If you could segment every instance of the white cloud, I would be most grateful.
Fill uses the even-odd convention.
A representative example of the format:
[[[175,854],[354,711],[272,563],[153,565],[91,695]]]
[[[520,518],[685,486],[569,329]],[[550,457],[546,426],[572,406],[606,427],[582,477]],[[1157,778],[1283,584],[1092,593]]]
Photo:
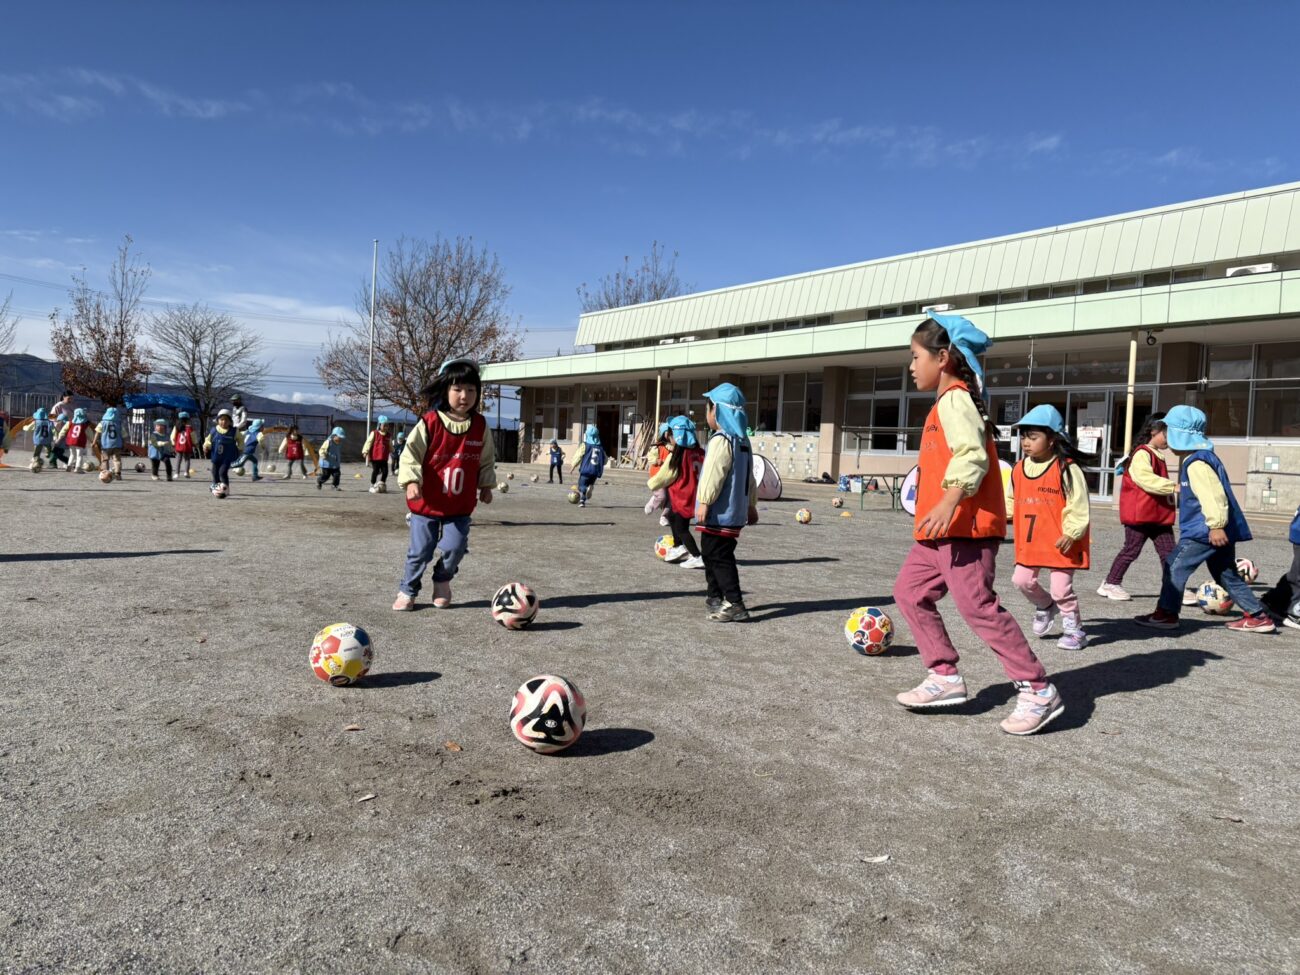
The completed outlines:
[[[266,393],[267,398],[280,402],[295,404],[306,404],[336,406],[336,397],[332,395],[315,393],[305,393],[301,391],[294,391],[290,393]]]

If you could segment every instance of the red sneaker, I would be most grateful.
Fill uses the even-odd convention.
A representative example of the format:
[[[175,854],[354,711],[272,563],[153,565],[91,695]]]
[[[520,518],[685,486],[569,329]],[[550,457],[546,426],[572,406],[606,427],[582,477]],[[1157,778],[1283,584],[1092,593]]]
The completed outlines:
[[[1153,629],[1168,630],[1179,629],[1180,621],[1178,616],[1157,608],[1153,613],[1135,617],[1134,621],[1139,625]]]
[[[1239,619],[1225,624],[1228,629],[1239,632],[1272,633],[1276,631],[1276,626],[1270,617],[1264,613],[1246,615]]]

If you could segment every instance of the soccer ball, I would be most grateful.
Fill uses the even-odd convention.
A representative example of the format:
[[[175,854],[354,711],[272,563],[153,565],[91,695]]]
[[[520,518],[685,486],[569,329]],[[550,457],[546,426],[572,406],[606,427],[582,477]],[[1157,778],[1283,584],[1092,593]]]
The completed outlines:
[[[841,497],[834,497],[831,503],[833,508],[843,508],[844,502]]]
[[[273,463],[267,465],[267,469],[268,473],[275,473],[277,469],[277,465]]]
[[[491,612],[494,620],[508,629],[522,629],[528,626],[535,620],[539,607],[539,602],[535,593],[527,586],[521,583],[509,583],[498,590],[493,598]]]
[[[191,469],[187,469],[185,477],[188,479],[193,477],[193,470]]]
[[[812,518],[812,514],[810,510],[806,508],[801,508],[795,513],[796,521],[801,524],[807,524],[811,522]]]
[[[246,476],[246,470],[244,466],[232,467],[233,472],[238,476]]]
[[[508,480],[512,480],[516,477],[514,472],[509,472],[506,476],[507,481]]]
[[[1252,560],[1243,557],[1236,560],[1236,569],[1238,573],[1248,584],[1252,584],[1257,580],[1259,573],[1258,568]]]
[[[1212,581],[1207,581],[1197,588],[1197,603],[1204,613],[1211,615],[1222,615],[1227,613],[1234,607],[1234,602],[1225,590]]]
[[[138,473],[144,473],[146,468],[145,464],[141,462],[137,462],[135,466],[135,471]]]
[[[499,492],[503,494],[508,493],[509,487],[508,483],[504,481],[498,483],[497,488]]]
[[[865,606],[854,609],[844,625],[845,637],[855,650],[864,655],[877,655],[882,653],[892,644],[893,626],[890,617],[878,608]]]
[[[376,493],[382,494],[387,493],[387,489],[386,482],[381,481],[376,484]]]
[[[539,481],[539,475],[535,474],[530,477],[531,482],[535,483]]]
[[[578,504],[580,500],[579,492],[575,489],[573,489],[567,494],[567,499],[570,504]]]
[[[408,526],[411,522],[412,513],[409,510],[405,515],[405,521]]]
[[[83,462],[83,471],[92,472],[98,469],[99,465],[98,461],[90,459]]]
[[[551,675],[539,675],[523,683],[515,693],[510,712],[511,731],[519,742],[536,752],[547,754],[559,752],[575,743],[583,731],[586,715],[586,702],[575,683],[565,678]]]
[[[106,468],[100,472],[99,477],[100,482],[104,484],[111,483],[114,478],[111,469]]]
[[[225,484],[219,483],[212,488],[212,492],[216,498],[222,499],[226,497],[228,493],[228,490]]]
[[[42,461],[38,458],[33,458],[29,465],[29,470],[34,473],[37,473],[41,471],[43,467]]]
[[[675,538],[671,535],[666,534],[661,536],[654,542],[654,553],[660,560],[665,559],[669,551],[676,546]]]
[[[374,649],[372,640],[364,629],[347,623],[336,623],[324,627],[314,636],[309,656],[309,661],[316,676],[325,681],[336,686],[350,685],[364,677],[372,665]]]

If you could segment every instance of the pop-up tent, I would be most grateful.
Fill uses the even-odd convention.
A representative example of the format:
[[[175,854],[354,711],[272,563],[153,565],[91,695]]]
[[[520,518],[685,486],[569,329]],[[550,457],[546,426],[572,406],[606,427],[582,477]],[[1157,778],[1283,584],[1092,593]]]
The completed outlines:
[[[760,454],[753,454],[753,469],[757,490],[758,500],[778,500],[782,497],[783,487],[782,480],[775,466],[764,456]]]
[[[198,404],[192,397],[181,394],[136,393],[125,395],[124,404],[128,409],[146,409],[159,407],[196,413],[198,409]]]

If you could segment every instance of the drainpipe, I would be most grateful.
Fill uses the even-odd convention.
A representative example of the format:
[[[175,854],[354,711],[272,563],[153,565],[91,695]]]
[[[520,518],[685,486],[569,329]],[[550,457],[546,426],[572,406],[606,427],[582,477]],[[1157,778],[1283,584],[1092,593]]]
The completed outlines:
[[[655,432],[652,436],[657,435],[657,430],[660,422],[659,418],[661,406],[662,378],[662,372],[657,371],[656,380],[655,406],[653,415],[652,426]]]
[[[1126,395],[1126,409],[1124,447],[1124,457],[1128,456],[1132,447],[1133,429],[1135,405],[1135,384],[1138,348],[1138,330],[1132,330],[1130,337],[1129,356]]]

